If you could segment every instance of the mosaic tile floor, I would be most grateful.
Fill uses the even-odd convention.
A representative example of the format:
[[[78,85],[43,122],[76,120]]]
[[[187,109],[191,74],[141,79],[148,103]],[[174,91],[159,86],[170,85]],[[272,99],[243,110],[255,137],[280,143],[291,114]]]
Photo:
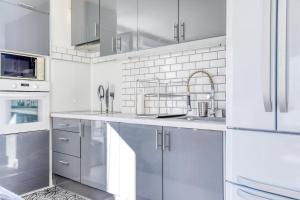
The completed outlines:
[[[63,189],[59,187],[51,187],[53,188],[46,189],[36,192],[23,196],[24,200],[90,200],[87,198],[83,197],[79,195]]]

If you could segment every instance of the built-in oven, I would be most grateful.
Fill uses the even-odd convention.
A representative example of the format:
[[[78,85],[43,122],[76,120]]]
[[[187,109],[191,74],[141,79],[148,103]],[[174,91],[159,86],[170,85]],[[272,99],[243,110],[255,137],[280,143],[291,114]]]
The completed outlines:
[[[43,130],[49,129],[50,124],[49,121],[49,92],[30,92],[26,91],[16,92],[8,92],[2,91],[0,94],[0,134],[5,134],[34,131]]]
[[[45,59],[44,57],[22,54],[6,52],[0,52],[0,78],[12,79],[16,79],[37,80],[41,81],[45,80]]]

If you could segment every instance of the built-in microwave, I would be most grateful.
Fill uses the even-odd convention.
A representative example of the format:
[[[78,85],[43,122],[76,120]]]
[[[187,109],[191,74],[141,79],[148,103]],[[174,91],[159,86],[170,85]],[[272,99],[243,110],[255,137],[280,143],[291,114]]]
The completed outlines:
[[[24,54],[9,53],[5,52],[0,52],[0,78],[13,79],[17,79],[36,80],[41,81],[45,80],[45,58],[43,57],[26,55]]]

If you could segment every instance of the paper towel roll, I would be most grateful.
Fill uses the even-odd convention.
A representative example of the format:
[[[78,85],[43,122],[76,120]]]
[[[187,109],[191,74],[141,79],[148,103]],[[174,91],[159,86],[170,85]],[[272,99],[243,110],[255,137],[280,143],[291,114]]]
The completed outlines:
[[[137,114],[145,114],[145,99],[144,94],[138,94],[137,97]]]

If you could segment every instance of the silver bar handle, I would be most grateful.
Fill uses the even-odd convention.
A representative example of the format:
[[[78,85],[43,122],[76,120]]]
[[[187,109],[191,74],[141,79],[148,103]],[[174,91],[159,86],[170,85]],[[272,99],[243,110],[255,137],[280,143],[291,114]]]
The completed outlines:
[[[168,131],[165,132],[164,130],[163,135],[163,151],[167,151],[166,150],[170,151],[170,132]]]
[[[58,139],[61,141],[63,141],[68,142],[69,140],[69,138],[64,138],[62,137]]]
[[[94,23],[94,37],[97,38],[98,36],[98,24],[96,23]]]
[[[264,8],[265,12],[264,17],[264,30],[263,37],[264,45],[262,58],[263,56],[264,60],[263,58],[262,69],[262,85],[263,99],[264,107],[266,112],[272,112],[272,86],[271,88],[272,82],[271,84],[272,78],[272,73],[271,68],[272,70],[271,57],[271,48],[272,44],[271,40],[272,40],[271,34],[272,20],[272,0],[263,0],[264,4]]]
[[[240,176],[239,175],[237,182],[238,180],[238,183],[244,186],[249,187],[254,189],[263,191],[271,193],[276,194],[287,197],[295,199],[300,199],[300,191],[297,191],[284,188],[278,186],[274,186],[269,184],[263,183],[256,181]]]
[[[84,127],[85,125],[83,121],[82,122],[81,120],[80,125],[79,135],[81,138],[84,137]]]
[[[180,24],[176,23],[174,25],[174,40],[178,42],[179,42],[179,25]]]
[[[185,39],[185,24],[183,21],[180,26],[181,28],[181,37],[184,42]]]
[[[60,123],[62,124],[58,124],[58,126],[63,127],[70,127],[72,125],[68,124]]]
[[[245,191],[240,189],[237,190],[238,197],[239,195],[242,199],[247,200],[272,200],[270,199],[269,199],[259,196],[256,195]]]
[[[112,53],[116,53],[117,49],[116,51],[116,38],[114,37],[112,37],[112,41],[111,45],[112,49]]]
[[[278,3],[278,61],[277,59],[278,67],[278,95],[279,109],[281,113],[285,113],[288,112],[287,93],[287,46],[286,42],[287,38],[287,4],[286,0],[279,0]]]
[[[64,165],[69,165],[69,163],[65,161],[60,161],[58,162]]]
[[[122,39],[123,38],[119,37],[117,39],[117,49],[120,53],[122,50]]]
[[[21,7],[26,8],[31,10],[34,9],[34,6],[31,5],[23,2],[21,1],[17,3],[19,4],[18,5]]]
[[[162,138],[161,140],[162,134],[159,130],[156,130],[156,150],[157,150],[162,147],[162,141],[161,143]]]

